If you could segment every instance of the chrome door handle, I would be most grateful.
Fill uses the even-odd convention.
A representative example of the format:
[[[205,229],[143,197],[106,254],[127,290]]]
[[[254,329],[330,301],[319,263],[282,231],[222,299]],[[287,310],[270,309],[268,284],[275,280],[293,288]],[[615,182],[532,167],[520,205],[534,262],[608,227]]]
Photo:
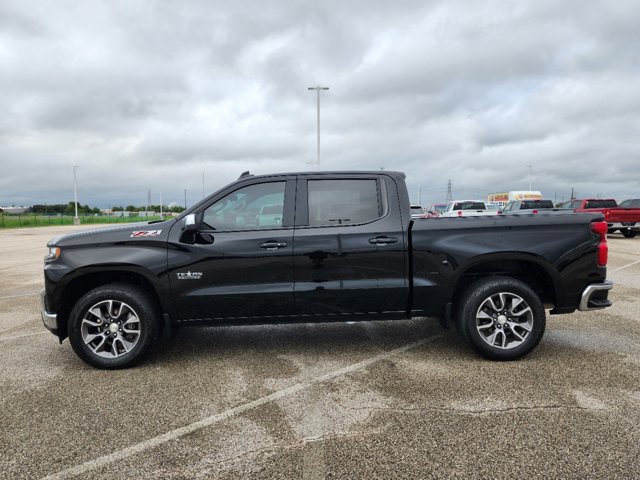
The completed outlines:
[[[378,236],[380,237],[376,237],[369,239],[369,243],[376,245],[383,245],[394,244],[398,242],[398,238],[392,237]]]
[[[287,243],[281,242],[269,241],[271,242],[266,242],[259,244],[259,247],[263,249],[270,250],[276,250],[278,249],[287,247]]]

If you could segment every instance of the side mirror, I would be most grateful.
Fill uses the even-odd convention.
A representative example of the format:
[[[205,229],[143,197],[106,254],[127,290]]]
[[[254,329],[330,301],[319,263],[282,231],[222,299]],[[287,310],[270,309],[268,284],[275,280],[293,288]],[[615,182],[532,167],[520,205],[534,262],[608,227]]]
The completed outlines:
[[[183,220],[182,231],[185,232],[196,232],[198,229],[198,225],[195,214],[190,214],[186,216],[185,216]]]

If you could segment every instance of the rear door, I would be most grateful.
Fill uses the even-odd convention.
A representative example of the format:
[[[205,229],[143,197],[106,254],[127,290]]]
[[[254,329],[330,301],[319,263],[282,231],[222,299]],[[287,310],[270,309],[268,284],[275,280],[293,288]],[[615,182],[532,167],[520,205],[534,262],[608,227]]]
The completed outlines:
[[[408,283],[407,278],[406,239],[401,219],[397,188],[392,178],[385,175],[345,175],[341,176],[301,176],[298,180],[296,202],[296,227],[294,237],[294,268],[296,313],[300,315],[319,316],[382,314],[388,317],[405,314],[408,303]]]

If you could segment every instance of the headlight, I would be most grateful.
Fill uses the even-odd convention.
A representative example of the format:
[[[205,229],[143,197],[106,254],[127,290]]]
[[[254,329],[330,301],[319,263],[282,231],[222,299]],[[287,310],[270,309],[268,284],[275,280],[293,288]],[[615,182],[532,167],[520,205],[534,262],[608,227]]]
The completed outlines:
[[[54,261],[60,257],[61,251],[60,247],[50,247],[52,246],[48,247],[48,254],[45,258],[45,262],[50,262]]]

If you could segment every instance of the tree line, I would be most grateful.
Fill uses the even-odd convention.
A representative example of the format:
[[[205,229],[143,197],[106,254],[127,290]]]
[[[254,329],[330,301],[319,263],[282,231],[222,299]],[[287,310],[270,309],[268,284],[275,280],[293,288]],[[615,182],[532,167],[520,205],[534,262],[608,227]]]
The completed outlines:
[[[61,204],[43,205],[37,204],[32,206],[28,211],[34,213],[47,215],[50,214],[75,215],[75,203],[71,201],[66,204]],[[120,206],[112,206],[111,211],[125,211],[129,212],[148,211],[160,212],[160,205],[139,206],[127,205],[126,207]],[[78,214],[86,215],[89,214],[100,214],[101,210],[96,207],[91,207],[88,205],[83,205],[78,202]],[[168,212],[179,213],[183,211],[185,207],[177,206],[170,206],[172,207],[163,206],[163,211]]]

